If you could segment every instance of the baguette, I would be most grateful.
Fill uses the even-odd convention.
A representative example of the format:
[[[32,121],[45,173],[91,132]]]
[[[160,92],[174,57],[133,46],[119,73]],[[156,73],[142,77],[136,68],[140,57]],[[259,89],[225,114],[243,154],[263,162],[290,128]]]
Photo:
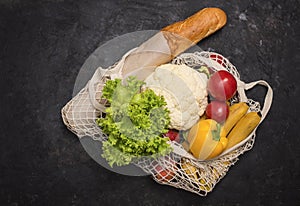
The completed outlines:
[[[218,8],[204,8],[188,18],[182,21],[177,22],[165,27],[161,30],[164,34],[164,35],[168,42],[171,52],[172,56],[176,56],[190,47],[194,44],[197,44],[199,41],[215,32],[223,27],[226,23],[227,19],[226,15],[224,11]]]
[[[225,12],[217,8],[204,8],[185,20],[174,23],[166,27],[142,44],[133,52],[128,55],[122,66],[122,76],[133,75],[137,75],[135,71],[140,68],[144,68],[149,67],[146,73],[151,73],[156,67],[169,61],[197,43],[202,39],[208,36],[223,27],[226,23],[226,16]]]

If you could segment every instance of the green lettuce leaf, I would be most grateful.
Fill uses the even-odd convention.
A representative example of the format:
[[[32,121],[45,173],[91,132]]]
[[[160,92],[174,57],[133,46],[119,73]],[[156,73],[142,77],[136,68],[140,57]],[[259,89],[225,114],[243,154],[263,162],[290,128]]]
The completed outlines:
[[[167,132],[170,121],[169,112],[166,108],[166,102],[162,96],[157,96],[152,90],[148,89],[141,92],[141,88],[144,82],[138,80],[134,77],[128,77],[126,84],[122,84],[120,79],[111,80],[107,81],[105,86],[103,89],[103,98],[106,98],[110,102],[110,106],[106,111],[106,117],[97,119],[97,123],[108,137],[107,141],[103,142],[103,156],[111,166],[115,165],[120,166],[129,164],[135,159],[140,157],[147,156],[156,157],[165,155],[171,152],[172,150],[171,146],[166,142],[169,140],[161,135]]]

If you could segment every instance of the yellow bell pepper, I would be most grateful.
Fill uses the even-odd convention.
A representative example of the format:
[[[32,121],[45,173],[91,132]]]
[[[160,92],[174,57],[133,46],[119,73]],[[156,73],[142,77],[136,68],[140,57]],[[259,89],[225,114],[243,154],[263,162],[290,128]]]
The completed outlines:
[[[213,151],[209,156],[207,159],[211,159],[216,157],[222,153],[225,149],[228,143],[228,140],[226,136],[221,136],[219,142]]]
[[[203,120],[201,119],[200,121],[191,128],[187,136],[187,141],[189,146],[189,150],[197,159],[204,160],[211,159],[218,156],[224,150],[227,145],[228,142],[226,136],[220,136],[221,125],[216,122],[215,120],[211,119],[207,119]]]

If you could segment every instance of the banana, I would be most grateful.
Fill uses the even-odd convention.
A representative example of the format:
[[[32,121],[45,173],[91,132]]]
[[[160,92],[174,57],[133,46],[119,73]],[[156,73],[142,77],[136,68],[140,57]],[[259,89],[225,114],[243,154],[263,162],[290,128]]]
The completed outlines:
[[[261,116],[259,112],[250,112],[246,114],[245,114],[237,123],[230,132],[227,137],[228,141],[228,143],[226,149],[228,149],[232,147],[237,144],[243,140],[247,137],[248,137],[251,132],[255,129],[260,122],[261,118]]]
[[[230,105],[229,114],[224,124],[221,129],[221,136],[227,136],[230,131],[239,120],[245,115],[249,108],[249,106],[244,102],[238,102],[240,103],[236,103],[231,106]]]

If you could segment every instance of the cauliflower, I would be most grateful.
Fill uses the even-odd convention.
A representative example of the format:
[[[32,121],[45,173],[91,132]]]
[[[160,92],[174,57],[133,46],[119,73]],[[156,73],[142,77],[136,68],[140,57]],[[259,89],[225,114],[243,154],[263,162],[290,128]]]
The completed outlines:
[[[204,112],[208,103],[206,85],[207,87],[207,77],[205,74],[197,72],[197,71],[185,65],[164,64],[156,68],[154,72],[145,79],[146,87],[151,89],[158,95],[164,96],[168,108],[170,112],[170,128],[181,130],[186,130],[190,128],[195,124],[196,124],[200,117]]]

